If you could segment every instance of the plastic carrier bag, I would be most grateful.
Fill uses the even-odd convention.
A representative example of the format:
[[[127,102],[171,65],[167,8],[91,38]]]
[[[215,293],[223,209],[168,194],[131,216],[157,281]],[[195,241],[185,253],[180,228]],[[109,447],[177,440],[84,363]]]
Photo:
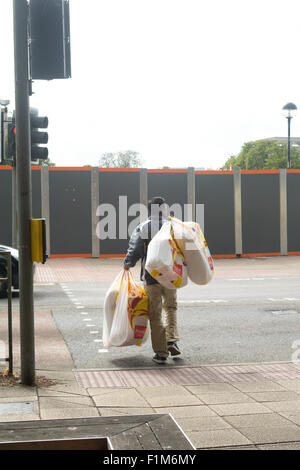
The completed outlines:
[[[151,276],[155,279],[162,285],[167,288],[174,289],[183,287],[188,283],[187,274],[187,270],[183,253],[179,248],[174,238],[172,225],[170,221],[163,223],[161,228],[149,243],[147,253],[147,258],[145,268]]]
[[[105,297],[104,302],[103,335],[103,344],[104,348],[135,345],[139,346],[146,341],[149,332],[148,321],[148,297],[142,286],[138,285],[134,280],[132,275],[129,270],[122,270],[114,280]]]
[[[204,236],[199,225],[194,222],[184,222],[175,218],[171,218],[174,236],[177,244],[184,255],[187,266],[188,277],[195,283],[201,285],[209,283],[213,277],[214,271],[214,266],[210,251]]]

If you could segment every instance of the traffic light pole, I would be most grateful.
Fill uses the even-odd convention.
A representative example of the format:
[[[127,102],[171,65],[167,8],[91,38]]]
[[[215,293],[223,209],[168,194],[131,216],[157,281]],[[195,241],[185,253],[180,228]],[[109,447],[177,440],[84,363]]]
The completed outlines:
[[[33,264],[31,258],[30,223],[32,215],[31,202],[32,198],[31,189],[31,156],[30,133],[29,92],[28,53],[28,37],[27,33],[28,23],[28,5],[27,0],[13,0],[14,42],[15,77],[16,143],[16,163],[17,185],[18,211],[19,251],[19,280],[20,330],[21,352],[21,382],[25,385],[35,385],[35,362],[34,329],[33,284]]]

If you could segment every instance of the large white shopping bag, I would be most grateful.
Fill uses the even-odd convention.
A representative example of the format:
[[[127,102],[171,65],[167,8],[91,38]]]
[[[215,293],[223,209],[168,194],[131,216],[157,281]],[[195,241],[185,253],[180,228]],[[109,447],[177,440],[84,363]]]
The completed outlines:
[[[148,297],[143,287],[135,282],[131,273],[129,270],[123,270],[117,276],[110,287],[105,297],[104,304],[103,329],[103,344],[106,349],[112,346],[126,346],[135,345],[139,346],[146,341],[149,332],[148,317]]]
[[[214,266],[210,251],[204,236],[199,225],[195,222],[184,222],[175,218],[171,218],[174,236],[176,242],[183,254],[187,267],[188,277],[195,283],[201,285],[207,284],[212,280],[214,272]]]
[[[148,246],[146,263],[145,268],[153,278],[166,288],[174,289],[184,287],[187,283],[187,270],[183,254],[179,248],[174,238],[173,233],[172,225],[170,221],[164,223],[159,231],[150,242]]]

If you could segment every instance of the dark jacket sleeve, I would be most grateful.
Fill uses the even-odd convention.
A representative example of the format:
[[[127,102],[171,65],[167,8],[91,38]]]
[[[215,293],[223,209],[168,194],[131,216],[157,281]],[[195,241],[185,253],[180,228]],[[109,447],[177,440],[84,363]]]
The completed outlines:
[[[143,258],[145,254],[145,241],[142,237],[141,232],[141,228],[139,225],[133,232],[129,241],[129,245],[126,256],[124,261],[124,265],[127,269],[128,268],[134,267],[139,259]]]

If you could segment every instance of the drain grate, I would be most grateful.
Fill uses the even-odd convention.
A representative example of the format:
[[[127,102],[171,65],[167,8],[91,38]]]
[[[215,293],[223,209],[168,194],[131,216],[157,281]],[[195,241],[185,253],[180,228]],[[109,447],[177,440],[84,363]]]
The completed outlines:
[[[0,403],[0,415],[19,414],[32,414],[33,412],[33,407],[34,403],[32,402],[11,402],[9,403]]]

